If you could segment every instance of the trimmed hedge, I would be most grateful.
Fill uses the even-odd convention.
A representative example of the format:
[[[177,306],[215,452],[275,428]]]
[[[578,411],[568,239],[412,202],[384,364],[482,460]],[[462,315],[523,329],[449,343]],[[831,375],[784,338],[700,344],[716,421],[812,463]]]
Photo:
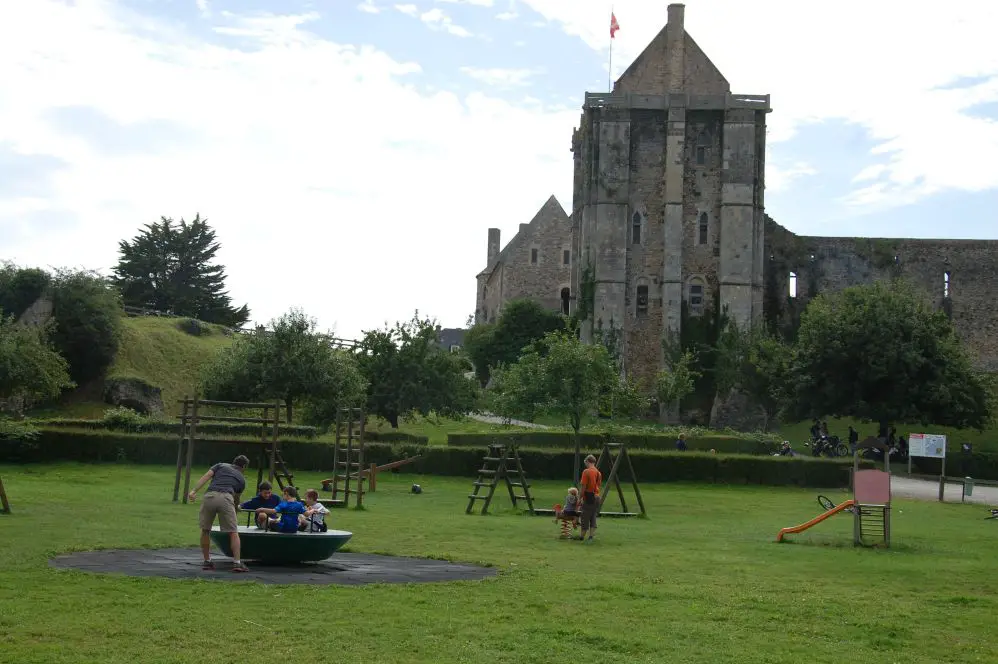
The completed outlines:
[[[574,433],[562,431],[529,431],[523,432],[473,433],[450,433],[447,437],[447,446],[485,448],[489,443],[506,444],[515,443],[525,447],[541,448],[574,449]],[[708,452],[712,449],[724,454],[770,455],[778,450],[778,444],[770,440],[745,438],[724,434],[705,436],[688,436],[686,442],[689,450]],[[612,442],[623,443],[633,450],[675,451],[676,437],[651,433],[615,433],[608,436]],[[607,437],[602,433],[582,432],[580,437],[582,448],[599,449]]]
[[[429,437],[396,431],[373,431],[365,430],[365,440],[387,443],[403,443],[413,445],[429,445]]]
[[[967,477],[986,480],[998,480],[998,454],[975,452],[968,455],[958,451],[946,458],[946,476]],[[941,471],[942,461],[938,459],[918,457],[912,457],[912,468],[918,472],[929,475],[939,475]],[[948,454],[952,451],[948,449]]]
[[[848,486],[850,462],[825,459],[713,454],[634,450],[629,453],[639,482],[687,481],[734,484],[792,485],[824,488]],[[36,441],[0,441],[0,463],[40,463],[64,460],[83,462],[118,462],[171,465],[176,463],[177,440],[172,438],[102,431],[79,431],[52,428],[44,430]],[[371,442],[365,444],[365,463],[383,464],[406,456],[423,455],[422,459],[399,470],[405,473],[470,477],[476,476],[486,450],[480,447],[446,447],[403,445]],[[568,480],[572,472],[574,457],[570,450],[520,448],[520,453],[528,478]],[[333,445],[302,441],[282,442],[282,454],[290,469],[301,471],[332,471]],[[194,448],[194,466],[204,468],[216,462],[230,460],[238,454],[246,454],[255,467],[260,447],[250,442],[230,444],[204,440]]]
[[[154,433],[180,435],[181,423],[163,420],[145,419],[140,424],[129,427],[113,424],[103,419],[91,419],[59,418],[61,419],[41,420],[35,422],[36,426],[46,429],[65,428],[106,431]],[[208,421],[198,423],[198,431],[207,435],[259,438],[263,424],[254,424]],[[279,436],[313,439],[319,435],[316,427],[295,425],[288,425],[281,423],[279,429]]]

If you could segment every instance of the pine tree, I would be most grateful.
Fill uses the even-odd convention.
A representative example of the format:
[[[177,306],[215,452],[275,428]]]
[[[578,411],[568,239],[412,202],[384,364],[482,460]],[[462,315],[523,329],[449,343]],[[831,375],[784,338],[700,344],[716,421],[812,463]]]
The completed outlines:
[[[162,217],[160,221],[148,224],[130,241],[119,241],[119,262],[114,271],[116,283],[121,291],[125,305],[165,311],[231,327],[239,327],[249,319],[249,311],[246,305],[234,309],[224,286],[226,276],[224,267],[212,263],[220,247],[214,231],[198,213],[193,221],[175,223],[172,218]]]

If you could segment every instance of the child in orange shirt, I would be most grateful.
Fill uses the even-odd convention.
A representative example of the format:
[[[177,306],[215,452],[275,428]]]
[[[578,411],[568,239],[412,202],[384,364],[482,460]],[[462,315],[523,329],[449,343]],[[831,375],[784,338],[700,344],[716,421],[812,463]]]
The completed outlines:
[[[581,538],[584,542],[588,531],[588,540],[593,540],[596,527],[596,516],[599,506],[599,495],[602,476],[600,472],[595,466],[597,459],[591,454],[585,458],[585,469],[581,475],[580,486],[582,493],[581,515],[582,517],[581,526],[582,531]]]

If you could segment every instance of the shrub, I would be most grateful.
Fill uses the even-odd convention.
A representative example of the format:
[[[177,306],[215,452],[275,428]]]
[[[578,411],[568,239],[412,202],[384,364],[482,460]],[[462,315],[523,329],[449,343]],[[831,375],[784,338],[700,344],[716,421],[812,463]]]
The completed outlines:
[[[574,440],[572,432],[556,431],[527,431],[521,432],[473,433],[448,433],[447,444],[456,447],[475,446],[482,448],[491,443],[503,444],[516,443],[522,446],[545,448],[574,449]],[[712,449],[720,453],[770,455],[778,449],[777,443],[766,437],[744,438],[734,435],[697,435],[687,432],[686,444],[690,451],[708,451]],[[653,433],[616,433],[608,434],[585,432],[580,435],[582,447],[597,448],[606,440],[625,444],[632,449],[668,451],[675,449],[675,437]]]
[[[121,336],[123,310],[119,294],[105,278],[97,274],[84,271],[61,271],[56,274],[52,285],[54,329],[50,339],[70,365],[70,377],[78,383],[83,383],[100,375],[113,360],[117,352]]]
[[[211,330],[210,326],[194,318],[187,318],[177,323],[177,327],[182,331],[193,336],[206,336],[211,334]]]
[[[112,430],[136,432],[143,430],[150,420],[135,411],[126,407],[118,406],[105,410],[102,420],[106,428]]]
[[[0,417],[0,441],[14,441],[31,442],[37,440],[40,434],[39,430],[26,420],[14,420]]]
[[[10,263],[5,263],[0,269],[0,308],[9,314],[18,317],[39,299],[44,293],[50,282],[50,275],[43,270],[36,268],[20,268]]]

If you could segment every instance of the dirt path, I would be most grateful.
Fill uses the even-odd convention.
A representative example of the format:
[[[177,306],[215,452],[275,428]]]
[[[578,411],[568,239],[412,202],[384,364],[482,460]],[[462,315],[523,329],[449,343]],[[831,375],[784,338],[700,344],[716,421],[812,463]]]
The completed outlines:
[[[938,481],[910,478],[892,474],[891,481],[892,496],[922,500],[938,501]],[[987,487],[975,486],[972,495],[966,498],[964,502],[991,506],[998,506],[998,487]],[[947,503],[953,502],[957,503],[961,502],[962,488],[960,483],[947,482],[945,486],[944,498]]]

